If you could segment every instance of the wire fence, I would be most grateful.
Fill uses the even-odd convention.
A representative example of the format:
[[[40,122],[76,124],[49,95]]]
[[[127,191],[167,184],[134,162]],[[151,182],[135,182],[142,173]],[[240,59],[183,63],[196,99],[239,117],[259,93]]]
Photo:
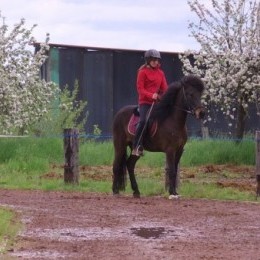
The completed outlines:
[[[255,136],[254,134],[246,135],[241,139],[233,137],[224,133],[217,132],[219,133],[215,135],[210,135],[207,137],[198,136],[194,135],[191,135],[187,138],[190,140],[206,140],[219,141],[238,142],[242,142],[255,141]],[[112,141],[114,137],[110,134],[102,134],[98,135],[89,133],[80,133],[76,136],[79,138],[88,141],[88,140],[103,141]],[[46,135],[0,135],[0,138],[28,138],[26,137],[35,138],[58,138],[62,139],[69,136],[62,134],[48,134]]]

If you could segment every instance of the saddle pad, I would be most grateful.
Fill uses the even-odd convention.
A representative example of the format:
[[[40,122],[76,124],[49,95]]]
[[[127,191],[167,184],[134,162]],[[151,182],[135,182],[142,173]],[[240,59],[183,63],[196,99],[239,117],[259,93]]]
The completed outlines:
[[[134,114],[132,114],[128,123],[128,131],[131,135],[135,135],[138,122],[139,122],[139,116],[138,116]],[[153,123],[148,125],[148,130],[151,137],[153,137],[155,134],[157,130],[157,121],[153,121],[155,122],[151,122]]]

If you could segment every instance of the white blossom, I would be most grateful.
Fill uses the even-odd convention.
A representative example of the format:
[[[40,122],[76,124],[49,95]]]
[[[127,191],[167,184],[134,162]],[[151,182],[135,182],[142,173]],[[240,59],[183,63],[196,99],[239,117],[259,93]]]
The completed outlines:
[[[47,58],[49,47],[46,37],[46,42],[41,44],[39,51],[35,55],[33,43],[35,43],[35,39],[31,35],[36,25],[33,25],[30,29],[26,29],[25,24],[25,20],[21,19],[19,23],[15,25],[13,29],[9,30],[8,26],[3,22],[2,27],[0,24],[0,132],[5,133],[10,133],[16,129],[26,129],[26,127],[38,120],[43,114],[47,113],[48,105],[56,94],[58,90],[58,86],[51,82],[46,82],[40,78],[40,68]],[[4,20],[0,12],[0,20]]]
[[[198,0],[192,0],[188,2],[192,11],[195,12],[199,19],[198,24],[194,23],[190,23],[189,28],[193,37],[197,40],[201,47],[200,51],[193,51],[189,50],[180,55],[180,58],[183,63],[183,70],[184,74],[193,73],[202,76],[206,86],[204,98],[204,103],[209,104],[214,103],[221,107],[222,114],[229,115],[231,119],[238,119],[233,115],[240,112],[247,113],[248,106],[255,103],[259,114],[260,100],[260,5],[259,1],[237,0],[211,0],[212,8],[208,9]],[[192,52],[195,61],[191,65],[190,56]]]

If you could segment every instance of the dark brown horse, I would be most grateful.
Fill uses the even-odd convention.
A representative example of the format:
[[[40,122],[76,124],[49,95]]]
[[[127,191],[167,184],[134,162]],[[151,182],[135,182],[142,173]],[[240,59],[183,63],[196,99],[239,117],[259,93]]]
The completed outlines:
[[[179,197],[176,188],[177,170],[180,159],[182,155],[184,146],[187,140],[186,120],[188,113],[193,115],[198,119],[202,119],[205,113],[201,101],[201,96],[204,89],[204,85],[201,79],[194,75],[184,76],[181,80],[171,84],[159,103],[154,106],[149,119],[156,120],[158,124],[157,132],[152,137],[148,135],[145,136],[143,145],[145,150],[153,152],[164,152],[166,155],[166,184],[171,198]],[[119,194],[119,190],[124,190],[126,183],[126,173],[128,172],[134,197],[140,197],[140,194],[134,173],[135,165],[139,157],[127,153],[127,146],[132,150],[133,136],[128,131],[128,123],[136,106],[124,106],[115,116],[113,126],[114,159],[113,166],[113,194]]]

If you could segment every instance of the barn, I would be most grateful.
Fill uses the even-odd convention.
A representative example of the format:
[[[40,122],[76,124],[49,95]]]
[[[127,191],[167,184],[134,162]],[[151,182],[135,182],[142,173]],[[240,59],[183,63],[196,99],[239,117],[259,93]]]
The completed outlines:
[[[59,85],[62,90],[66,84],[72,89],[76,79],[79,83],[79,98],[88,102],[87,108],[88,118],[85,128],[86,134],[93,133],[93,125],[98,125],[102,132],[103,138],[110,138],[112,135],[111,130],[113,118],[115,114],[121,107],[131,104],[137,104],[136,82],[136,76],[137,70],[144,62],[143,56],[145,50],[140,50],[118,49],[83,46],[77,46],[57,44],[50,44],[49,57],[42,70],[42,78],[53,81]],[[164,70],[168,83],[179,79],[183,76],[182,69],[182,64],[178,57],[179,53],[169,52],[161,52],[162,60],[162,69]],[[227,134],[230,130],[226,121],[221,114],[214,111],[210,111],[213,115],[215,120],[207,124],[209,131],[212,135],[220,135]],[[252,106],[249,111],[249,117],[247,122],[246,131],[251,133],[260,128],[260,122],[259,117],[256,112],[256,108]],[[190,116],[187,122],[188,134],[191,136],[201,136],[201,132],[202,122],[197,121]],[[38,47],[36,44],[36,51]]]

